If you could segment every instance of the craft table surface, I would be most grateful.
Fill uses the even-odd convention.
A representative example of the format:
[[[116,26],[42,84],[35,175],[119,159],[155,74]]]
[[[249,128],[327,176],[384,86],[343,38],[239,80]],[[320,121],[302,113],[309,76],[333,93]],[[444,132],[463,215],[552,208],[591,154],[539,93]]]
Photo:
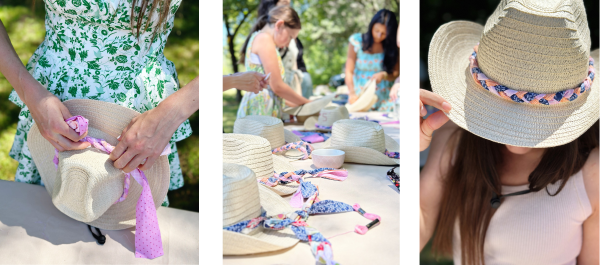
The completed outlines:
[[[399,225],[400,221],[399,206],[399,191],[387,177],[386,172],[393,166],[374,166],[349,163],[342,165],[349,173],[347,180],[340,182],[326,179],[310,178],[306,179],[319,187],[321,200],[329,199],[344,202],[352,205],[357,203],[369,213],[373,213],[381,216],[382,220],[381,224],[363,235],[352,232],[329,239],[332,245],[335,260],[341,264],[399,264]],[[263,265],[274,264],[316,264],[309,246],[306,242],[299,242],[294,247],[279,251],[261,254],[238,256],[224,256],[224,264],[259,264]],[[356,225],[365,225],[371,221],[354,212],[310,216],[307,223],[318,230],[327,238],[349,231],[353,231]],[[398,123],[391,125],[382,125],[386,133],[398,142],[399,134]],[[315,168],[310,159],[290,163],[298,169],[308,169]],[[300,129],[299,125],[287,125],[285,129],[294,130]],[[368,113],[369,117],[376,117],[379,113]],[[322,143],[312,144],[318,150]],[[289,201],[291,196],[285,196],[285,200]]]
[[[199,228],[199,213],[164,207],[159,207],[157,213],[163,245],[164,256],[151,260],[135,258],[134,251],[135,228],[115,231],[101,230],[107,238],[106,243],[102,246],[98,245],[88,229],[87,225],[70,218],[56,209],[44,187],[36,185],[0,180],[0,238],[0,264],[199,264],[199,240],[198,236]]]

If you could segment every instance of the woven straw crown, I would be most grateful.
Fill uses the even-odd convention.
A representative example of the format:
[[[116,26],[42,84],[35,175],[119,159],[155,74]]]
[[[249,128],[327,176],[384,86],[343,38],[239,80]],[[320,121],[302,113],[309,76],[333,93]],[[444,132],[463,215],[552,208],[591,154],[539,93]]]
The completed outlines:
[[[384,153],[386,148],[385,143],[385,135],[382,127],[378,123],[367,121],[346,119],[344,120],[340,120],[334,123],[334,130],[332,131],[331,142],[331,146],[345,146],[366,147]]]
[[[229,164],[223,164],[223,226],[228,226],[238,222],[258,217],[261,213],[261,209],[259,193],[255,173],[249,168],[243,165]]]
[[[259,136],[264,138],[268,140],[272,149],[282,146],[286,144],[285,140],[285,136],[283,123],[280,119],[269,116],[265,116],[251,115],[241,118],[239,118],[235,121],[234,126],[233,133],[240,134],[247,134]]]
[[[581,1],[548,0],[538,1],[520,0],[516,1],[504,0],[488,19],[481,37],[477,58],[479,63],[479,67],[486,76],[504,86],[517,90],[539,93],[549,94],[576,87],[586,78],[588,69],[591,44],[585,9]]]
[[[344,106],[328,106],[321,110],[321,111],[318,118],[317,124],[321,126],[325,126],[330,127],[334,124],[333,123],[339,120],[345,119],[349,119],[349,113],[346,107]]]

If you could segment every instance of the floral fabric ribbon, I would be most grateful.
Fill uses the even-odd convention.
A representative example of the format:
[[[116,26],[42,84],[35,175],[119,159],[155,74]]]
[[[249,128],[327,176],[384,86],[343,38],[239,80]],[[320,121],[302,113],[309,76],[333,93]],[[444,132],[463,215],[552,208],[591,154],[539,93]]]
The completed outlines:
[[[314,149],[310,144],[303,141],[299,141],[297,142],[289,143],[278,148],[273,149],[272,152],[274,154],[291,150],[295,149],[300,151],[304,154],[302,158],[300,159],[303,160],[308,159],[309,156]]]
[[[391,158],[398,159],[399,159],[399,152],[391,152],[386,149],[385,151],[385,155],[386,155]]]
[[[321,129],[330,130],[333,128],[330,126],[324,126],[317,124],[315,124],[315,127]]]
[[[519,103],[541,104],[548,105],[552,105],[564,102],[572,101],[578,98],[578,96],[590,89],[595,76],[594,60],[591,56],[589,59],[588,75],[579,86],[552,94],[540,94],[532,92],[520,91],[514,90],[500,84],[488,78],[480,69],[477,61],[478,45],[476,45],[473,52],[469,58],[470,64],[470,71],[475,82],[479,84],[483,88],[500,97]]]
[[[272,230],[280,230],[290,228],[299,240],[308,242],[316,261],[321,264],[334,265],[340,264],[333,259],[333,253],[331,243],[317,230],[309,226],[306,222],[310,215],[328,213],[335,213],[356,211],[367,218],[374,218],[378,224],[381,219],[379,216],[367,213],[357,204],[354,206],[344,203],[331,200],[318,201],[318,188],[309,182],[304,182],[300,179],[301,184],[308,190],[301,195],[308,200],[302,204],[302,209],[289,213],[279,214],[268,217],[264,211],[259,217],[249,220],[242,221],[224,228],[224,230],[240,233],[247,234],[260,227]],[[367,230],[374,225],[367,227]]]
[[[124,189],[123,194],[115,203],[115,204],[126,199],[130,184],[130,177],[133,177],[142,187],[142,192],[136,206],[136,223],[135,246],[135,258],[142,258],[153,259],[164,255],[161,236],[156,213],[156,209],[145,173],[137,168],[131,172],[125,174]],[[81,116],[74,116],[64,121],[81,136],[87,132],[88,128],[88,120]],[[81,142],[88,141],[92,147],[99,149],[110,154],[115,148],[104,140],[87,136],[79,141]],[[58,166],[58,152],[56,149],[53,161],[56,167]],[[160,155],[167,155],[171,152],[169,144]]]

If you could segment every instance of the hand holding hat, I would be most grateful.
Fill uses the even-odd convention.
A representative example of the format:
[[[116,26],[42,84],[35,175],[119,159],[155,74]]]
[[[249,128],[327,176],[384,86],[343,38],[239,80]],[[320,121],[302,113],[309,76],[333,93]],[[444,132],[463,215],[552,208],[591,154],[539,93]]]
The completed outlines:
[[[438,129],[446,123],[450,119],[442,112],[449,112],[451,108],[450,104],[440,96],[432,92],[422,89],[420,91],[420,122],[420,151],[427,149],[431,142],[433,132]],[[440,109],[425,119],[423,118],[427,115],[427,111],[424,104]]]

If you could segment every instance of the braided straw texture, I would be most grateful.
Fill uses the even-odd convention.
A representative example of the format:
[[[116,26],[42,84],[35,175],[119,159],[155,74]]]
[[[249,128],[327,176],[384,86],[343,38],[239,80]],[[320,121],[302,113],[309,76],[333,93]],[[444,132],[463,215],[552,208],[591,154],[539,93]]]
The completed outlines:
[[[300,116],[311,116],[317,113],[327,106],[332,101],[336,94],[337,93],[331,93],[333,94],[326,95],[301,106],[285,108],[284,112],[291,115]]]
[[[232,134],[223,134],[223,163],[237,164],[246,166],[252,170],[258,179],[272,177],[274,172],[278,173],[295,171],[294,167],[284,158],[272,154],[269,143],[266,139],[258,136],[243,134]],[[286,195],[294,193],[298,189],[298,184],[294,183],[284,185],[278,185],[274,187],[268,187],[276,193],[280,195]]]
[[[299,137],[288,130],[284,129],[283,122],[279,119],[274,117],[268,116],[251,115],[235,120],[233,133],[240,134],[248,134],[262,137],[268,140],[272,149],[280,147],[287,143],[296,142],[301,140]],[[291,160],[296,160],[302,157],[302,153],[296,150],[291,150],[286,152],[280,153],[277,155],[282,155]]]
[[[35,123],[29,131],[27,143],[42,180],[56,207],[68,216],[72,218],[102,229],[113,230],[125,229],[135,225],[136,205],[143,189],[132,177],[128,196],[124,201],[113,205],[123,192],[124,174],[113,166],[113,162],[108,159],[108,154],[103,154],[92,148],[76,151],[59,152],[59,166],[58,171],[52,161],[55,149],[46,139],[42,137]],[[114,147],[118,142],[116,138],[134,117],[140,114],[132,110],[112,103],[83,99],[74,99],[63,102],[72,115],[81,115],[89,120],[88,135],[92,137],[104,139]],[[161,156],[155,163],[152,168],[144,172],[148,180],[155,206],[158,210],[167,193],[169,184],[169,165],[167,156]]]
[[[255,174],[250,168],[240,165],[223,163],[223,227],[242,221],[254,218],[259,217],[261,213],[261,206],[267,212],[267,216],[276,214],[292,212],[293,210],[282,198],[265,187],[257,183]],[[251,235],[249,235],[223,230],[223,255],[243,255],[274,251],[291,247],[295,245],[298,241],[294,234],[290,229],[286,229],[278,231],[259,229]]]
[[[399,144],[390,137],[385,134],[381,125],[374,122],[359,120],[354,120],[346,119],[335,122],[332,129],[332,137],[325,142],[325,148],[330,149],[337,149],[345,152],[345,157],[344,161],[353,163],[379,165],[394,165],[399,164],[399,159],[393,159],[384,154],[386,149],[391,152],[399,152]]]
[[[571,142],[585,132],[599,117],[599,81],[593,82],[591,91],[582,94],[577,100],[549,106],[515,103],[497,96],[479,87],[469,73],[469,58],[474,46],[480,43],[478,58],[480,67],[484,74],[498,83],[514,89],[539,93],[553,93],[574,87],[585,79],[587,74],[588,54],[598,61],[598,51],[589,52],[589,31],[582,1],[522,1],[502,1],[485,26],[465,21],[450,22],[441,26],[431,40],[429,52],[429,72],[433,90],[451,104],[452,109],[447,115],[457,125],[483,138],[500,143],[516,146],[544,148],[561,145]]]
[[[305,121],[304,126],[306,130],[314,130],[327,131],[331,131],[331,129],[316,128],[316,124],[327,127],[332,127],[335,122],[339,120],[345,119],[349,119],[349,110],[344,106],[335,105],[337,106],[328,106],[321,110],[318,119],[314,116],[310,117]]]

